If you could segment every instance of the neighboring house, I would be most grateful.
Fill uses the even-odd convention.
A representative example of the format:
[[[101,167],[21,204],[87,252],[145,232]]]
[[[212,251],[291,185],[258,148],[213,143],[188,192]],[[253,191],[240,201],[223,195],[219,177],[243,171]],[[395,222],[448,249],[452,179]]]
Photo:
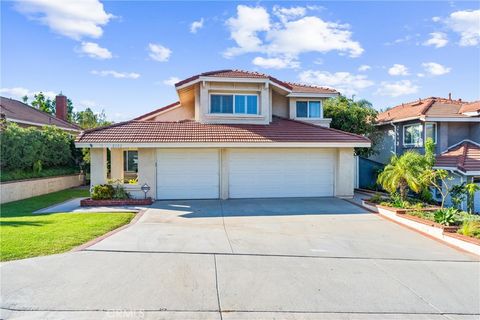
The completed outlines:
[[[11,122],[17,123],[19,126],[26,127],[42,127],[48,125],[52,125],[69,132],[76,134],[82,131],[80,127],[67,121],[67,97],[63,95],[58,95],[56,98],[56,116],[53,116],[45,112],[39,110],[20,101],[4,97],[0,97],[0,114],[1,118]]]
[[[449,94],[449,98],[442,98],[432,97],[397,106],[379,114],[377,118],[379,128],[383,134],[383,139],[378,148],[379,153],[369,158],[385,165],[394,154],[400,155],[409,150],[415,150],[423,154],[425,140],[430,137],[435,143],[435,152],[437,156],[436,167],[449,170],[453,179],[450,183],[455,184],[472,181],[479,182],[480,172],[480,154],[479,150],[480,138],[480,101],[469,103],[460,100],[453,100]],[[480,207],[480,200],[477,200],[477,211]]]
[[[352,197],[354,186],[354,147],[370,147],[370,141],[365,137],[329,128],[330,120],[323,117],[323,103],[325,99],[337,96],[338,92],[331,89],[289,83],[261,73],[233,70],[223,70],[199,74],[179,82],[175,85],[180,101],[130,120],[105,127],[85,131],[78,136],[76,146],[91,148],[91,185],[105,183],[108,175],[106,148],[110,149],[111,166],[110,179],[123,179],[125,174],[125,160],[131,159],[133,164],[137,158],[138,186],[127,187],[136,198],[144,195],[139,188],[146,183],[151,187],[148,195],[156,199],[258,198],[265,197],[314,197],[329,196]]]

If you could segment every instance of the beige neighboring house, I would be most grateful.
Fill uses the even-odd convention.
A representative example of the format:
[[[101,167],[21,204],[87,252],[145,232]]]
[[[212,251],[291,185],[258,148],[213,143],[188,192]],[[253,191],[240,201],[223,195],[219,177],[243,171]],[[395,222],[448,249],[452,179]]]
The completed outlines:
[[[323,197],[327,196],[352,197],[354,188],[354,147],[370,147],[370,141],[365,137],[329,128],[331,119],[323,118],[323,104],[325,99],[339,95],[336,90],[285,82],[265,74],[236,70],[222,70],[199,74],[179,82],[175,86],[179,101],[128,121],[101,128],[84,131],[77,138],[76,147],[91,148],[91,185],[105,183],[107,178],[120,179],[133,170],[138,170],[138,185],[126,187],[136,197],[143,197],[140,187],[146,183],[151,188],[147,195],[155,199],[205,199],[299,197]],[[107,173],[107,147],[111,153],[111,172]]]
[[[69,132],[73,134],[77,134],[81,131],[80,127],[67,121],[67,97],[63,95],[57,95],[55,100],[56,104],[56,112],[55,116],[37,109],[20,101],[13,99],[4,97],[0,97],[0,114],[1,118],[17,124],[22,127],[42,127],[48,125],[52,125]]]

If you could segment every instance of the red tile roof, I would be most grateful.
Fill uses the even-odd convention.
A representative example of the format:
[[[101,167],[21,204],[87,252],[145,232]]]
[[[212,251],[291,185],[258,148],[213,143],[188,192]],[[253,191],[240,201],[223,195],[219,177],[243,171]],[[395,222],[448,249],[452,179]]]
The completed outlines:
[[[474,101],[476,102],[466,103],[468,104],[463,104],[459,111],[460,113],[471,112],[480,112],[480,101]]]
[[[457,145],[451,147],[440,155],[436,157],[435,167],[456,168],[463,172],[474,171],[480,171],[480,145],[479,145],[470,141],[466,140],[461,143]]]
[[[79,131],[82,129],[76,125],[55,117],[55,116],[49,114],[32,107],[20,101],[13,99],[2,97],[0,97],[0,113],[8,120],[15,122],[26,122],[27,125],[31,124],[33,126],[37,125],[39,126],[50,125],[54,125],[60,128],[65,129],[69,131]]]
[[[268,125],[238,124],[204,124],[191,120],[176,122],[140,121],[134,120],[116,124],[107,127],[88,130],[77,136],[77,142],[82,143],[180,143],[199,142],[214,143],[237,142],[305,142],[369,143],[370,140],[362,136],[344,132],[339,130],[317,126],[298,121],[278,117],[274,117],[272,123]]]
[[[181,103],[178,101],[165,106],[161,107],[152,111],[137,117],[132,120],[146,120],[143,118],[146,118],[160,112],[165,111],[179,105]]]
[[[462,101],[436,97],[428,97],[430,98],[420,99],[416,101],[402,104],[392,108],[384,112],[378,114],[377,119],[378,123],[395,121],[413,118],[418,118],[423,116],[440,117],[469,117],[462,114],[462,108],[469,104]]]
[[[201,77],[213,77],[236,78],[250,78],[267,79],[294,92],[305,93],[338,93],[336,90],[327,88],[294,83],[285,82],[278,79],[269,75],[257,72],[239,70],[225,69],[227,70],[222,70],[206,72],[199,74],[193,76],[183,80],[175,84],[176,87],[178,87],[185,84],[200,78]]]

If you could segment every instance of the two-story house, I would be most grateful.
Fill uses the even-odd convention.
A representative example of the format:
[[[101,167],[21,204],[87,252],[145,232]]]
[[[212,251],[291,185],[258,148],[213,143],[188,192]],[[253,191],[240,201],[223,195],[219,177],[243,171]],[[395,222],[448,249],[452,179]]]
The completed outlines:
[[[423,154],[426,138],[432,138],[435,144],[436,162],[435,167],[448,170],[451,174],[451,184],[458,184],[464,182],[480,182],[480,102],[467,103],[459,99],[454,101],[449,94],[449,98],[442,98],[432,97],[396,106],[378,115],[377,120],[379,129],[382,133],[383,139],[378,148],[379,153],[369,159],[386,164],[394,154],[400,155],[409,150],[415,150]],[[477,208],[480,212],[480,192],[476,197]]]
[[[144,195],[138,189],[146,183],[151,188],[148,195],[156,199],[209,199],[280,197],[316,197],[327,196],[352,197],[354,186],[354,147],[370,147],[370,141],[365,137],[329,128],[330,119],[323,118],[323,103],[325,99],[337,96],[338,92],[331,89],[285,82],[261,73],[236,70],[223,70],[198,74],[175,84],[179,101],[128,121],[105,127],[85,131],[78,136],[76,146],[91,148],[91,185],[105,183],[107,176],[107,147],[111,154],[111,179],[122,179],[125,173],[125,160],[138,168],[138,185],[133,193],[137,198]]]

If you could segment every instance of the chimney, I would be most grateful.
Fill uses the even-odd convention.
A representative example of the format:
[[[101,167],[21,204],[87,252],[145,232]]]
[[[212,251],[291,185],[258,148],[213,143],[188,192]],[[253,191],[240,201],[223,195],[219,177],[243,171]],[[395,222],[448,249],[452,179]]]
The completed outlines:
[[[56,96],[56,116],[57,118],[62,120],[67,121],[67,97],[60,93],[60,94]]]
[[[451,95],[451,93],[449,93],[448,98],[450,100],[452,100]]]

